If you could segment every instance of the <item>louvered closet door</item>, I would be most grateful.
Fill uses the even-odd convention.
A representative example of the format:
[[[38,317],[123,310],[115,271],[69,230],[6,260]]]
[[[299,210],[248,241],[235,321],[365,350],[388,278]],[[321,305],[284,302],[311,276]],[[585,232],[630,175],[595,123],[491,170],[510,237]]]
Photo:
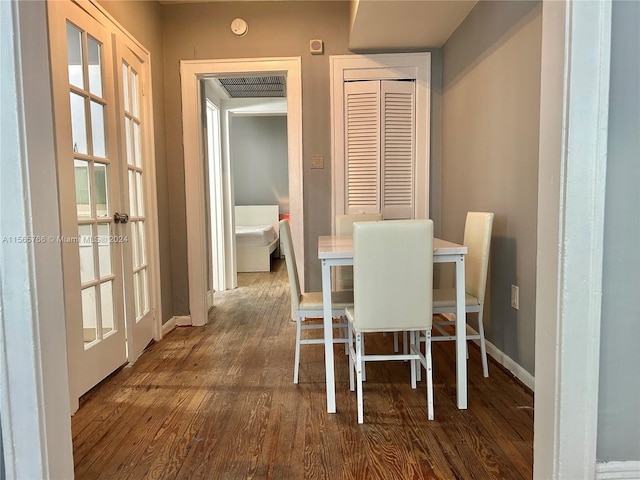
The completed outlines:
[[[346,214],[369,213],[380,213],[380,81],[345,82],[345,180],[345,210]]]
[[[381,170],[383,176],[381,194],[382,213],[385,219],[409,219],[414,217],[415,147],[415,105],[414,82],[406,81],[381,81],[381,88],[382,99],[381,106],[381,118],[382,122],[381,135]]]
[[[411,81],[376,80],[344,83],[345,104],[345,212],[349,214],[382,212],[385,219],[403,219],[414,218],[415,194],[415,83]]]

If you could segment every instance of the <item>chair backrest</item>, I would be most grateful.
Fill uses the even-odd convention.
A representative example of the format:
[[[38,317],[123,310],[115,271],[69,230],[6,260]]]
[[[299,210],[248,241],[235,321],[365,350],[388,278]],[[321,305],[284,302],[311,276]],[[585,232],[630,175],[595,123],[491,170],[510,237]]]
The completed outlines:
[[[433,253],[433,222],[429,220],[393,220],[391,221],[355,223],[353,232],[354,248],[354,305],[355,309],[354,324],[357,329],[367,331],[425,330],[430,328],[432,323]]]
[[[468,247],[468,253],[465,260],[465,280],[466,292],[472,295],[478,299],[480,303],[484,303],[488,271],[488,264],[490,249],[492,229],[494,214],[489,212],[468,212],[466,218],[463,244]]]
[[[354,214],[336,215],[335,222],[335,231],[336,235],[353,235],[353,224],[357,222],[376,221],[382,220],[382,213],[376,213],[374,214]]]
[[[376,213],[374,214],[354,214],[336,215],[335,222],[335,231],[336,235],[353,235],[353,224],[357,222],[376,221],[382,220],[382,213]],[[353,269],[349,266],[344,266],[342,267],[336,267],[336,285],[338,290],[353,290]]]
[[[279,222],[280,237],[284,248],[285,258],[290,287],[292,308],[297,311],[299,308],[301,293],[296,261],[293,246],[289,222],[285,218]]]

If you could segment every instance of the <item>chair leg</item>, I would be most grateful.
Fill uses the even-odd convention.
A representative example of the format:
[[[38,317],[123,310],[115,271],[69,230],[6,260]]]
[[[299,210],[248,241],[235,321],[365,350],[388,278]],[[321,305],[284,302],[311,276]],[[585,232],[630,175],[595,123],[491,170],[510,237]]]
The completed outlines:
[[[363,354],[362,333],[356,330],[356,366],[357,388],[357,398],[358,420],[358,424],[363,424],[363,387],[362,370],[363,360],[362,358]]]
[[[362,380],[365,381],[366,381],[366,367],[364,361],[362,364]],[[364,348],[365,342],[365,336],[363,332],[361,335],[362,352],[363,351],[364,353],[365,346]]]
[[[422,379],[422,371],[421,362],[418,360],[416,360],[417,372],[416,371],[417,378],[417,382],[420,382]],[[416,333],[416,347],[417,351],[421,351],[421,346],[422,338],[419,330]]]
[[[416,364],[417,360],[413,359],[410,360],[411,380],[411,385],[412,389],[416,389]],[[415,336],[416,331],[409,332],[410,336],[410,346],[409,351],[413,352],[416,347]]]
[[[349,338],[348,335],[348,327],[344,327],[340,329],[341,333],[346,340],[350,339]],[[349,355],[349,345],[348,341],[345,341],[345,355]],[[340,322],[343,323],[347,321],[345,316],[341,316],[340,318]]]
[[[393,332],[394,340],[394,353],[398,353],[399,351],[398,332]]]
[[[296,314],[296,343],[295,347],[294,370],[294,384],[298,384],[299,373],[300,353],[301,331],[301,319],[299,315],[300,314]]]
[[[345,342],[345,355],[348,355],[349,353],[349,343],[347,342]],[[348,339],[348,330],[346,327],[342,329],[346,339],[347,337]]]
[[[427,402],[428,416],[429,421],[434,419],[434,400],[433,389],[432,366],[431,339],[431,331],[425,331],[425,341],[426,377]]]
[[[478,314],[478,326],[480,338],[480,345],[482,358],[483,372],[484,377],[489,377],[488,369],[488,365],[486,348],[483,321],[483,308],[481,308]]]
[[[409,332],[405,331],[403,333],[403,352],[405,355],[408,354],[408,333]]]
[[[353,330],[350,322],[348,325],[348,343],[347,345],[349,349],[349,379],[350,391],[355,391],[354,375],[354,371],[355,365],[353,355],[354,351],[353,336]]]

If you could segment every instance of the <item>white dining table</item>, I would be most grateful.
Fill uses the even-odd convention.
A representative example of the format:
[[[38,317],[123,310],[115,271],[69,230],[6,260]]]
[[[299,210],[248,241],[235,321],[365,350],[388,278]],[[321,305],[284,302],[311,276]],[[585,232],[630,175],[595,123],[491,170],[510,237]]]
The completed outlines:
[[[353,242],[351,236],[337,236],[320,236],[318,240],[318,256],[322,265],[322,279],[324,334],[327,405],[328,413],[336,413],[335,386],[335,373],[333,339],[333,327],[331,301],[332,288],[331,275],[331,267],[347,265],[353,265]],[[456,277],[456,365],[457,405],[459,409],[467,409],[467,372],[466,339],[465,284],[465,271],[464,256],[469,252],[466,246],[439,239],[434,237],[434,263],[455,263]]]

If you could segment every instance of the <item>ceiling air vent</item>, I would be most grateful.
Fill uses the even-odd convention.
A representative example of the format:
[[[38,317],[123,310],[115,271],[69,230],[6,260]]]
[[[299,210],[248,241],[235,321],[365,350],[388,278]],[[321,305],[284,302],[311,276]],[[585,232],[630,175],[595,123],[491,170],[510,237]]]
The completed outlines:
[[[256,76],[250,77],[218,78],[219,83],[228,93],[231,98],[247,98],[282,97],[286,97],[286,82],[284,76]]]

